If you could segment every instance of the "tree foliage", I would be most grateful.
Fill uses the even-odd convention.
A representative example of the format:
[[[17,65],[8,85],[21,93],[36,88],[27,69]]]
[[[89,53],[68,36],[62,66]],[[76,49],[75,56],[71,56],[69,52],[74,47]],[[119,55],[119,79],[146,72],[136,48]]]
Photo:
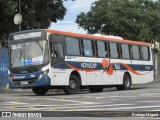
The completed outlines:
[[[79,25],[79,26],[88,31],[88,33],[99,33],[120,36],[126,39],[129,39],[141,41],[149,41],[154,38],[160,38],[160,0],[154,2],[151,0],[98,0],[92,4],[90,11],[86,13],[83,12],[78,15],[76,21]]]
[[[51,22],[57,22],[57,20],[61,20],[63,19],[66,12],[66,8],[63,5],[63,0],[21,0],[21,12],[23,19],[21,24],[22,28],[22,30],[31,29],[44,29],[49,27]],[[14,24],[14,21],[13,21],[15,14],[19,12],[18,5],[18,0],[1,0],[0,3],[0,40],[4,40],[8,39],[8,36],[10,33],[18,31],[18,26]]]

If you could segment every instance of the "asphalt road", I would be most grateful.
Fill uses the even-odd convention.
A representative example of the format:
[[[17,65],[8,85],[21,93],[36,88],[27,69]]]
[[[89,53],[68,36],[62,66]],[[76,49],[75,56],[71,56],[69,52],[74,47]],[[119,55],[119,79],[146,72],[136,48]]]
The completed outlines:
[[[77,94],[71,95],[66,95],[61,91],[60,90],[56,91],[50,91],[47,95],[43,96],[37,96],[35,95],[31,92],[27,90],[28,91],[22,91],[14,92],[10,91],[9,93],[5,94],[0,94],[0,111],[25,112],[25,111],[32,112],[34,111],[39,112],[44,116],[49,115],[47,116],[58,117],[77,117],[76,120],[82,119],[82,117],[87,117],[86,119],[89,117],[101,117],[101,119],[108,117],[111,117],[112,119],[116,119],[116,117],[120,117],[122,119],[126,119],[127,116],[131,119],[136,120],[137,118],[146,119],[159,119],[160,117],[160,81],[155,81],[144,85],[140,85],[132,86],[132,89],[127,91],[118,91],[114,88],[107,88],[103,90],[105,91],[98,93],[91,93],[87,90],[81,91]],[[46,112],[41,112],[44,111]]]

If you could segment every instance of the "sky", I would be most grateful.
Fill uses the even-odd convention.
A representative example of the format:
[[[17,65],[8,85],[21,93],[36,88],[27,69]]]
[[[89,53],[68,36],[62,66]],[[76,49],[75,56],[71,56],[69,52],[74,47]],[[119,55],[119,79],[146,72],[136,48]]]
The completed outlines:
[[[89,11],[93,2],[97,1],[95,0],[76,0],[74,1],[70,0],[66,0],[68,1],[64,1],[64,6],[65,6],[67,10],[66,15],[65,15],[63,20],[61,21],[56,22],[58,23],[51,23],[50,27],[48,28],[51,29],[63,31],[72,32],[86,34],[87,32],[81,28],[78,27],[78,24],[75,23],[78,13],[79,15],[81,12],[85,12],[85,13]]]
[[[85,13],[89,11],[93,2],[97,1],[95,0],[77,0],[71,1],[73,0],[66,0],[68,1],[64,1],[64,6],[65,6],[67,10],[66,15],[65,15],[63,20],[61,21],[56,22],[58,23],[51,23],[50,27],[48,28],[51,29],[63,31],[72,32],[78,33],[87,34],[87,31],[86,31],[81,28],[77,26],[79,25],[75,23],[78,13],[79,15],[81,12],[85,12]],[[157,0],[152,0],[155,1]]]

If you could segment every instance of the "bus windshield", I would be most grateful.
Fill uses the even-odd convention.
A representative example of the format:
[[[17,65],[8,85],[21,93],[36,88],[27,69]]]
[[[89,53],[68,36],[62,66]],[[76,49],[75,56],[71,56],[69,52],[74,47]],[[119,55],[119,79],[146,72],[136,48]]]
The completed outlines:
[[[22,43],[18,43],[10,45],[10,60],[11,62],[10,67],[18,67],[31,66],[44,64],[48,62],[49,60],[48,49],[47,42],[46,40],[43,40],[39,41],[35,41]]]

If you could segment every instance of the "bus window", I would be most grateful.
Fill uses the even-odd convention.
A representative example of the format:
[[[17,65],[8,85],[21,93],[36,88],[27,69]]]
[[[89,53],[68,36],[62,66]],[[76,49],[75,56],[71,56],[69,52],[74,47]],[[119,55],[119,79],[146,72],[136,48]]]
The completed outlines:
[[[109,43],[110,55],[111,58],[119,58],[120,54],[119,56],[119,47],[118,43]]]
[[[126,59],[130,59],[129,48],[130,47],[126,44],[121,44],[121,46],[122,58]]]
[[[142,59],[145,60],[149,60],[149,51],[148,47],[144,46],[141,47],[142,55]]]
[[[69,37],[64,38],[66,39],[66,44],[67,54],[70,55],[80,55],[80,50],[79,43],[78,39],[73,38]]]
[[[83,50],[84,56],[93,56],[93,42],[91,40],[87,40],[83,39]]]
[[[53,58],[58,58],[56,57],[60,58],[63,58],[64,54],[63,53],[63,47],[62,43],[55,42],[51,42],[50,44],[51,56]]]
[[[105,50],[105,43],[101,41],[97,41],[96,44],[98,53],[98,57],[108,57],[105,55],[107,55],[106,51],[107,53],[107,50]]]
[[[140,58],[140,51],[139,46],[135,45],[132,45],[131,47],[132,55],[132,59],[139,60]]]

